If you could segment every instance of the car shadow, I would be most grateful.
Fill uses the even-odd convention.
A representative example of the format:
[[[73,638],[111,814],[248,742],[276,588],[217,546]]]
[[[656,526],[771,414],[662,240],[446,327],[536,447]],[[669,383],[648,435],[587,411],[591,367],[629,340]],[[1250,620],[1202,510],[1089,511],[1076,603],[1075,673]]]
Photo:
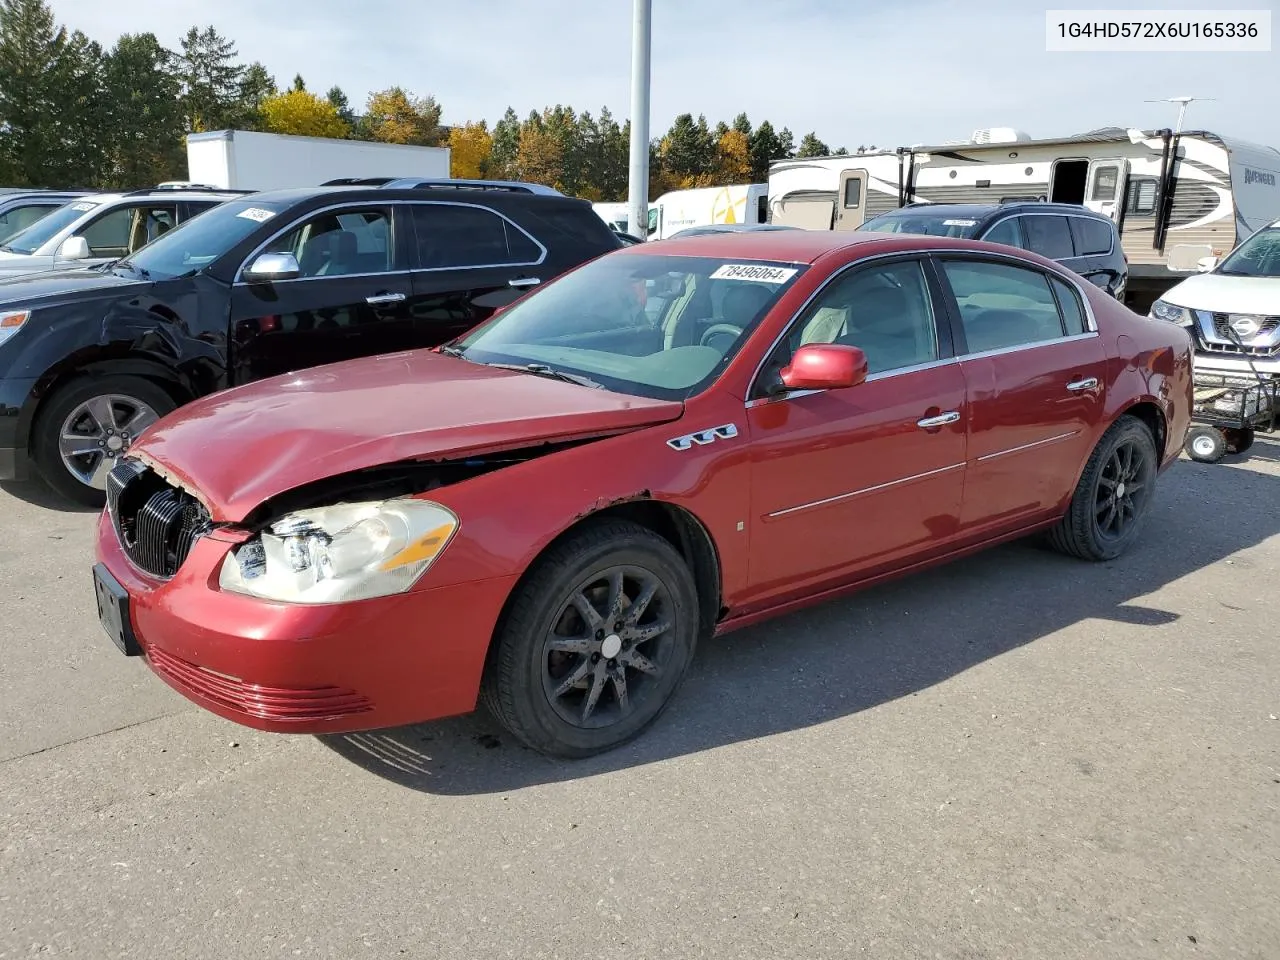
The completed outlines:
[[[346,759],[383,778],[412,789],[445,796],[500,793],[538,784],[587,777],[822,724],[918,693],[982,663],[1071,626],[1094,619],[1157,629],[1177,620],[1177,615],[1141,599],[1165,586],[1280,533],[1280,511],[1255,506],[1280,502],[1280,476],[1192,462],[1183,458],[1164,477],[1140,539],[1128,554],[1113,562],[1092,564],[1063,557],[1029,541],[1015,543],[719,638],[702,646],[681,690],[661,719],[637,740],[607,754],[580,761],[556,761],[519,746],[482,710],[467,717],[361,734],[324,736],[319,739]]]
[[[92,507],[70,501],[63,497],[38,478],[25,481],[0,481],[0,491],[39,508],[69,513],[92,513],[99,512],[100,508]]]

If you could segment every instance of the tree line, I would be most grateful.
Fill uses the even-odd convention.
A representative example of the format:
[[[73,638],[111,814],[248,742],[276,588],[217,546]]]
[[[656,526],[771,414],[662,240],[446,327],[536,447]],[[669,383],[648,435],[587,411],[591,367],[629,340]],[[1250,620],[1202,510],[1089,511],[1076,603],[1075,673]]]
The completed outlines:
[[[371,93],[358,111],[339,86],[318,94],[300,74],[283,88],[260,62],[243,63],[234,42],[210,27],[192,27],[171,50],[150,33],[122,35],[110,50],[57,22],[46,0],[0,0],[0,185],[127,189],[187,178],[185,136],[193,132],[233,129],[452,148],[452,173],[454,177],[516,179],[544,184],[598,202],[628,198],[630,122],[619,123],[606,107],[594,114],[562,105],[532,111],[522,119],[511,106],[495,124],[480,119],[445,127],[439,101],[396,87]],[[766,120],[755,126],[745,113],[711,127],[704,116],[682,115],[650,145],[650,197],[679,188],[765,181],[771,160],[849,153],[845,148],[833,150],[811,131],[796,141],[793,133]]]

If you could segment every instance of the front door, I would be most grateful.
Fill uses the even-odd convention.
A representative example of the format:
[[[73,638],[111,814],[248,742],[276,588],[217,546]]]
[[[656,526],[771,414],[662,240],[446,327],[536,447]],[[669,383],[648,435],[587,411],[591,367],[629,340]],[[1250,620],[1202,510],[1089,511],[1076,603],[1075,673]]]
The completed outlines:
[[[918,259],[904,259],[854,269],[834,283],[800,316],[762,372],[762,384],[769,382],[801,344],[827,342],[856,345],[868,356],[869,380],[854,388],[751,399],[747,415],[751,441],[752,527],[750,534],[750,602],[762,604],[860,576],[923,552],[938,549],[956,535],[961,508],[968,418],[965,383],[959,364],[953,361],[944,315],[937,312],[923,265]]]
[[[265,252],[294,254],[301,269],[301,277],[269,283],[248,283],[238,278],[231,295],[232,366],[234,382],[239,383],[361,356],[400,351],[418,345],[410,310],[411,278],[392,240],[391,207],[373,206],[322,212],[277,237],[250,258]]]
[[[1103,421],[1106,356],[1102,340],[1087,321],[1080,294],[1063,279],[1037,269],[986,258],[947,256],[938,259],[959,320],[957,349],[968,388],[970,418],[967,474],[961,525],[966,535],[990,536],[1049,516],[1065,504],[1099,435]]]
[[[1127,160],[1115,158],[1111,159],[1094,160],[1090,162],[1086,189],[1085,204],[1087,208],[1116,220],[1119,214],[1121,200],[1125,195],[1129,164]]]
[[[868,175],[865,170],[848,170],[841,173],[840,190],[837,198],[835,227],[837,231],[854,231],[865,222],[866,183]]]

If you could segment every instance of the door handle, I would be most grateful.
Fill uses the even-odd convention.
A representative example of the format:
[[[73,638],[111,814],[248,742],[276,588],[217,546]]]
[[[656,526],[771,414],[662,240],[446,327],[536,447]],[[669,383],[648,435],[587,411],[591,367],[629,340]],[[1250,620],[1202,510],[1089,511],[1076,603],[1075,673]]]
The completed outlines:
[[[1069,383],[1067,386],[1067,391],[1077,392],[1089,390],[1096,388],[1099,383],[1097,378],[1090,377]]]
[[[379,305],[397,303],[406,300],[406,295],[402,293],[385,293],[366,297],[366,303],[372,305]]]
[[[508,285],[513,288],[526,288],[535,286],[541,283],[540,278],[517,278],[509,281]]]
[[[950,411],[937,416],[927,418],[917,421],[917,426],[921,428],[928,429],[939,427],[954,423],[960,420],[960,413],[957,411]]]

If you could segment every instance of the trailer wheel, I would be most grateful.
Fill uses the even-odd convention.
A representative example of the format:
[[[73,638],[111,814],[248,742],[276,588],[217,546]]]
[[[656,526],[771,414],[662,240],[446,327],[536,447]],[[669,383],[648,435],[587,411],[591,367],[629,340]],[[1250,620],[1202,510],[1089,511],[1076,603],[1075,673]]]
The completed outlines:
[[[1242,428],[1227,430],[1225,438],[1228,450],[1232,454],[1242,454],[1251,448],[1255,439],[1255,430],[1251,425]]]
[[[1225,455],[1227,448],[1226,438],[1218,428],[1197,426],[1192,428],[1188,433],[1184,444],[1184,448],[1191,459],[1205,463],[1213,463],[1218,461]]]

